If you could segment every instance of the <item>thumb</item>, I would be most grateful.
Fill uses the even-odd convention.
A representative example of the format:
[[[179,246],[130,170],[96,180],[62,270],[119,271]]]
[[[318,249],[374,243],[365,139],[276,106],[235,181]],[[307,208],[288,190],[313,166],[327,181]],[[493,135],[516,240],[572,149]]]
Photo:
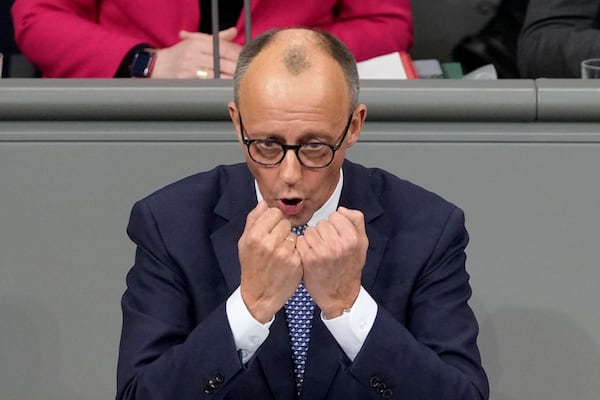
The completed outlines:
[[[179,33],[179,38],[182,40],[184,40],[193,36],[192,32],[191,32],[184,30],[180,30]]]
[[[219,38],[223,40],[230,41],[232,41],[237,35],[237,28],[235,27],[230,27],[230,28],[223,30],[219,32]]]

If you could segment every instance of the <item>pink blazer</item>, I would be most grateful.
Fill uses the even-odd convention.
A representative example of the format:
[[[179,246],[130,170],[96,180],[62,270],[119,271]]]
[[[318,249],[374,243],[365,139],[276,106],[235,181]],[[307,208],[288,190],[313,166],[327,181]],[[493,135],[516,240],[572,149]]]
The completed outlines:
[[[89,77],[106,78],[113,77],[125,54],[137,44],[147,43],[157,48],[167,47],[177,43],[179,30],[197,31],[200,18],[199,0],[16,0],[12,9],[17,43],[24,55],[40,69],[44,77],[67,77],[78,78]],[[412,42],[412,17],[409,0],[308,0],[293,2],[278,0],[252,0],[252,37],[274,27],[299,26],[317,27],[332,32],[348,45],[358,61],[395,51],[407,50]],[[242,13],[237,23],[238,33],[235,42],[244,44],[244,22]]]

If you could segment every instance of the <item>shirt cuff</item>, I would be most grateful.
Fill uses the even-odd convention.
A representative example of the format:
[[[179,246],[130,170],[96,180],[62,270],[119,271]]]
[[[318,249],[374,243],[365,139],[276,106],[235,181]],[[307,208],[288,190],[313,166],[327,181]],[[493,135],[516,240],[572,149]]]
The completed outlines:
[[[274,320],[275,316],[265,324],[262,324],[253,317],[247,308],[242,298],[239,286],[226,301],[226,313],[236,346],[236,349],[240,352],[243,364],[248,362],[268,336],[270,327]]]
[[[321,311],[321,319],[349,359],[353,361],[360,350],[374,323],[377,313],[378,307],[376,302],[365,289],[361,286],[358,297],[349,312],[342,313],[342,315],[332,319],[325,319]]]

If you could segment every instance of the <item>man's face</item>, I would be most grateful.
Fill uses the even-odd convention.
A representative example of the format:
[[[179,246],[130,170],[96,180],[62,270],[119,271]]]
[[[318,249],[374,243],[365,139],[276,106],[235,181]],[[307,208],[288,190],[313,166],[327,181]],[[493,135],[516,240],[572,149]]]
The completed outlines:
[[[232,102],[228,107],[240,138],[253,139],[271,139],[283,144],[294,145],[312,142],[319,142],[333,145],[339,144],[351,114],[349,110],[349,91],[341,68],[332,60],[325,56],[313,57],[311,67],[297,75],[290,74],[283,65],[267,53],[259,56],[250,65],[240,85],[239,98],[239,110]],[[287,152],[281,164],[269,167],[260,165],[253,161],[244,145],[247,164],[257,181],[261,193],[269,206],[279,208],[294,226],[307,223],[311,217],[329,198],[337,185],[346,149],[358,139],[367,108],[362,105],[352,112],[352,121],[342,145],[329,166],[318,169],[307,168],[301,164],[293,150]],[[239,123],[240,113],[243,121],[243,133]]]

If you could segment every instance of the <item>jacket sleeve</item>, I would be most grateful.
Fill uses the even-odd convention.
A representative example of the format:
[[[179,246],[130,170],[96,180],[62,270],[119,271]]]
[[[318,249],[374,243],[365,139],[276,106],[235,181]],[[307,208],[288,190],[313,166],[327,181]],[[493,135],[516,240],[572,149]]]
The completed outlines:
[[[410,4],[410,0],[340,0],[337,6],[337,16],[331,25],[319,26],[323,29],[329,31],[335,35],[347,45],[353,53],[357,61],[361,61],[378,56],[399,51],[408,51],[413,41],[412,13]]]
[[[381,393],[389,389],[390,398],[432,400],[445,399],[478,400],[488,399],[489,394],[488,381],[482,366],[476,342],[478,327],[475,317],[467,302],[471,294],[468,275],[465,269],[465,249],[468,239],[462,211],[456,207],[449,218],[426,267],[421,271],[413,287],[406,311],[380,305],[375,322],[363,346],[348,371],[357,380]],[[391,296],[406,289],[399,288]]]
[[[100,5],[104,3],[94,0],[16,0],[12,10],[16,41],[21,51],[42,73],[43,77],[82,78],[90,77],[103,78],[112,78],[129,50],[138,44],[149,42],[147,38],[107,29],[98,24]]]
[[[123,323],[117,372],[117,400],[163,400],[220,399],[226,394],[227,388],[243,370],[242,366],[227,319],[224,301],[200,321],[196,321],[194,306],[191,302],[190,285],[168,252],[162,240],[160,231],[149,207],[142,202],[134,205],[127,233],[137,245],[135,263],[127,277],[127,287],[122,299]]]
[[[556,78],[580,78],[580,62],[586,58],[600,57],[600,29],[599,22],[600,2],[596,0],[530,0],[526,17],[520,36],[518,46],[518,60],[521,76],[525,78],[537,78],[541,77]]]

